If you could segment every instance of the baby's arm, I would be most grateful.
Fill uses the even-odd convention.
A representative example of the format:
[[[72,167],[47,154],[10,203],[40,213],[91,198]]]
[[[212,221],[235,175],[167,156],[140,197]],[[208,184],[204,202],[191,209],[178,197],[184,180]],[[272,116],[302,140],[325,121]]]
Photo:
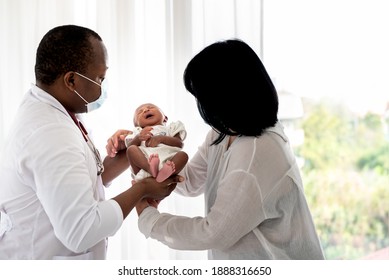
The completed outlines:
[[[148,146],[153,147],[157,146],[158,144],[162,143],[166,145],[174,147],[183,148],[184,144],[183,140],[184,141],[186,137],[186,131],[184,126],[182,122],[181,121],[177,121],[171,123],[167,126],[168,132],[166,136],[160,135],[161,136],[156,136],[152,138],[148,141]]]
[[[151,137],[148,142],[148,146],[151,147],[155,147],[162,143],[169,146],[182,148],[183,146],[183,142],[180,137],[179,133],[174,136],[169,136],[159,135]]]

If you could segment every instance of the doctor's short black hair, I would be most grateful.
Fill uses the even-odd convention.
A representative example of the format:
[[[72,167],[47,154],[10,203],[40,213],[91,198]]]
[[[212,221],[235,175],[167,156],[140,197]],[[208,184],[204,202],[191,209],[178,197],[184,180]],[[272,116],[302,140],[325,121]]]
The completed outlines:
[[[213,144],[219,144],[227,135],[250,136],[260,136],[264,130],[275,125],[278,119],[278,97],[276,89],[259,57],[248,44],[238,39],[231,39],[214,43],[206,47],[192,58],[185,69],[183,79],[186,88],[196,99],[199,112],[204,121],[220,134]]]
[[[35,74],[36,80],[42,82],[43,84],[50,85],[61,75],[69,71],[78,71],[82,73],[86,71],[87,67],[94,59],[93,47],[89,40],[91,36],[101,41],[101,37],[94,31],[84,27],[73,25],[62,25],[54,28],[47,32],[42,39],[37,49],[36,55]]]

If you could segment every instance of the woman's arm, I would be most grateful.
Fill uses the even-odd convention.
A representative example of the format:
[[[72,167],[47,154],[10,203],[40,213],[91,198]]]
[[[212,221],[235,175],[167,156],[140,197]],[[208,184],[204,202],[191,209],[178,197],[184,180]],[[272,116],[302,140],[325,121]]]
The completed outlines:
[[[142,211],[139,217],[138,225],[140,230],[146,237],[150,237],[157,240],[174,249],[187,250],[199,250],[214,249],[227,250],[239,240],[258,225],[264,218],[260,193],[254,176],[248,174],[244,172],[236,172],[223,180],[219,188],[216,200],[210,211],[206,217],[188,217],[173,215],[165,213],[160,213],[153,207],[148,207]]]

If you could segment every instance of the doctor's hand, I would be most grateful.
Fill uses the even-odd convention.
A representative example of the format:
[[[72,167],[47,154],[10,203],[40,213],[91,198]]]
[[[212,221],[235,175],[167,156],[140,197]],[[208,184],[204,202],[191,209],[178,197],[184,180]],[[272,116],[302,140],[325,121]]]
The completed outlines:
[[[174,175],[162,182],[157,182],[155,178],[151,177],[146,178],[134,183],[131,187],[122,193],[111,199],[113,199],[118,203],[122,210],[123,218],[126,218],[129,213],[139,204],[139,209],[140,213],[147,207],[154,203],[153,200],[156,200],[159,204],[159,201],[170,195],[175,188],[178,183],[184,181],[184,177],[178,175]]]
[[[136,206],[139,215],[143,210],[145,208],[149,206],[157,207],[160,201],[171,194],[171,193],[175,188],[178,182],[184,181],[184,177],[177,175],[173,175],[162,182],[158,182],[152,177],[145,178],[134,184],[140,184],[143,192],[143,196],[142,200],[138,202]]]
[[[126,148],[125,143],[125,137],[129,134],[133,132],[129,130],[119,130],[113,134],[107,141],[106,150],[107,151],[107,155],[112,158],[115,157],[118,152]]]
[[[170,195],[171,193],[175,188],[177,184],[178,183],[184,181],[184,177],[183,177],[179,175],[172,175],[172,176],[161,182],[157,182],[155,178],[151,177],[145,178],[134,184],[139,184],[142,186],[143,196],[142,198],[151,198],[157,200],[161,200]]]

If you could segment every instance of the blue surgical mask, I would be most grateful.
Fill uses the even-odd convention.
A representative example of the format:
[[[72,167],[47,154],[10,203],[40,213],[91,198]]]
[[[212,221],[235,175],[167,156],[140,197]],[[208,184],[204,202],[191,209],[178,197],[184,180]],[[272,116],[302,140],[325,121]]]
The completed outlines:
[[[92,102],[90,102],[86,101],[75,89],[74,92],[87,104],[85,105],[87,108],[87,112],[90,112],[100,108],[107,98],[107,84],[105,79],[103,80],[101,84],[100,84],[85,76],[77,72],[74,72],[78,75],[84,78],[100,87],[101,91],[101,93],[98,99]]]

